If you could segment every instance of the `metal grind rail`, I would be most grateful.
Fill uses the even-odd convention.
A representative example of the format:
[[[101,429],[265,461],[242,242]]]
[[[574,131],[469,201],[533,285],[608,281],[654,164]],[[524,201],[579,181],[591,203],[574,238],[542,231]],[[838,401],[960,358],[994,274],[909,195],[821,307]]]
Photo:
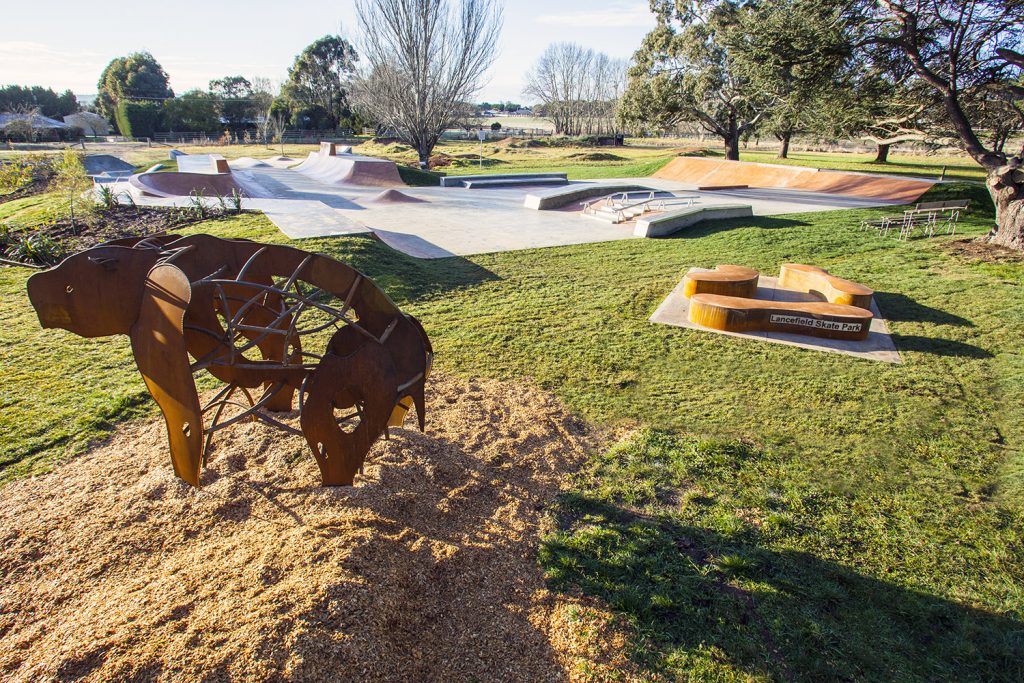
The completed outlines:
[[[670,203],[685,202],[687,206],[692,206],[695,197],[680,197],[673,195],[658,197],[659,191],[633,191],[631,192],[618,192],[593,200],[579,203],[583,206],[583,214],[588,215],[596,215],[600,213],[613,214],[617,224],[653,211],[665,211]],[[637,195],[641,198],[629,204],[632,195]]]

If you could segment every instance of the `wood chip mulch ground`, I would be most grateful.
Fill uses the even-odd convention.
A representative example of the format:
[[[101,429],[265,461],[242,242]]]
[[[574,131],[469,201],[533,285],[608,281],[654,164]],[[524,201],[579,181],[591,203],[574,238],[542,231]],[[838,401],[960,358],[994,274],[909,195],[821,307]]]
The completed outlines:
[[[529,386],[440,378],[429,385],[428,431],[393,430],[390,441],[377,443],[354,489],[320,488],[317,469],[302,440],[250,422],[220,432],[199,491],[172,477],[161,420],[127,424],[108,442],[40,477],[9,483],[0,492],[0,678],[6,681],[72,680],[203,681],[554,681],[630,679],[623,632],[599,605],[547,591],[535,556],[545,509],[596,439],[551,396]]]

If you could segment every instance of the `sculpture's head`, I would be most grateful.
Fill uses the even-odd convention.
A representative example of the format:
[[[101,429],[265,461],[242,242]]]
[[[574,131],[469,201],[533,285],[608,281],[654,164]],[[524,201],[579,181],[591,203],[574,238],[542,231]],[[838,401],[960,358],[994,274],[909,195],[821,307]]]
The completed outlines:
[[[135,249],[119,246],[99,246],[73,255],[52,269],[38,273],[29,278],[27,286],[29,297],[43,328],[62,328],[84,337],[98,337],[128,333],[138,316],[147,275],[160,256],[159,251],[148,249]]]

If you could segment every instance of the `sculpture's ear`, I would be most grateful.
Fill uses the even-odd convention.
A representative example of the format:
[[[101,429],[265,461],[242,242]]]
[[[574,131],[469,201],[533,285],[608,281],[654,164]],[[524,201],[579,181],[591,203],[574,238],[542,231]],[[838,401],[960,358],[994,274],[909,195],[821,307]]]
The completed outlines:
[[[176,475],[194,486],[199,486],[199,474],[202,458],[203,434],[202,414],[185,344],[183,330],[183,319],[191,297],[191,286],[183,272],[175,265],[161,264],[153,267],[147,276],[138,317],[131,331],[131,340],[136,362],[152,395],[162,410],[168,429],[172,460]]]

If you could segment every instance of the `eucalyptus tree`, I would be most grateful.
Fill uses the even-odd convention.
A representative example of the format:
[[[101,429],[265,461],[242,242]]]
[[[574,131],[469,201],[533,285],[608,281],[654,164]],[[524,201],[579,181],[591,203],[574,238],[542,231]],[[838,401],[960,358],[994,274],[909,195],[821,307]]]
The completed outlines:
[[[817,110],[829,94],[852,53],[849,29],[856,17],[849,4],[838,0],[763,0],[759,2],[732,2],[725,0],[653,0],[651,4],[658,22],[635,55],[621,111],[627,123],[650,122],[662,128],[689,121],[723,140],[727,159],[738,159],[740,139],[758,127],[777,136],[782,144],[781,156],[786,156],[792,136],[813,129]]]
[[[628,85],[622,100],[620,115],[627,126],[648,123],[661,128],[669,128],[683,122],[694,122],[706,131],[723,139],[727,159],[738,160],[740,138],[766,116],[774,98],[755,86],[750,73],[730,43],[728,34],[736,24],[738,14],[750,10],[728,2],[671,2],[667,0],[651,0],[657,23],[635,54]]]
[[[723,32],[723,41],[752,87],[771,98],[766,114],[759,127],[760,131],[775,136],[780,142],[779,158],[787,158],[791,141],[795,135],[820,132],[821,111],[827,107],[853,55],[850,29],[856,19],[847,3],[835,0],[761,0],[733,13],[729,30]]]
[[[288,73],[288,78],[283,88],[283,95],[300,109],[317,108],[324,112],[330,127],[336,127],[341,120],[350,117],[348,86],[355,73],[359,56],[350,42],[338,35],[327,35],[313,42],[297,55]]]
[[[1004,121],[1018,123],[1024,94],[1020,80],[1024,65],[1024,4],[1019,0],[878,0],[867,5],[863,26],[864,43],[887,47],[900,53],[911,65],[917,77],[935,96],[935,106],[943,115],[934,117],[936,127],[948,128],[964,149],[987,173],[986,183],[996,208],[996,224],[990,235],[991,242],[1018,249],[1024,248],[1024,147],[1008,149],[1008,124],[1004,123],[1004,131],[993,136],[985,127],[992,125],[993,111],[1002,111]]]

